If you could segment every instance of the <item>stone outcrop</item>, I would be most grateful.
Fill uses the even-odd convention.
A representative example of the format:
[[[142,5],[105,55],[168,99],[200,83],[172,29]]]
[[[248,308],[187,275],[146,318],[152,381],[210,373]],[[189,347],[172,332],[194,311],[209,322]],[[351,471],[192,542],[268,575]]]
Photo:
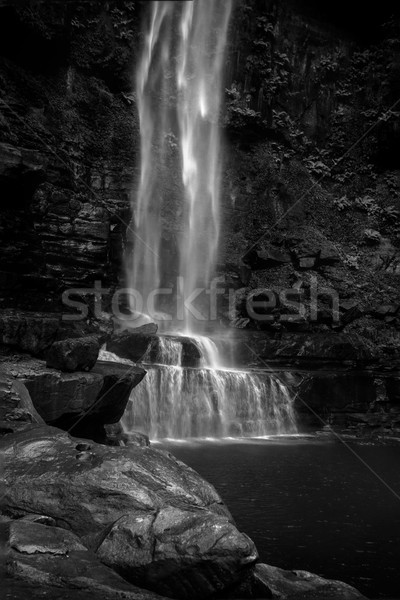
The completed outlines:
[[[37,359],[21,358],[15,361],[6,357],[0,363],[2,370],[19,385],[25,384],[36,410],[45,422],[55,424],[64,429],[72,429],[76,435],[102,440],[105,436],[104,425],[110,423],[118,423],[124,412],[132,389],[141,382],[146,372],[138,367],[99,361],[89,374],[85,372],[63,373],[54,369],[47,368],[45,362]]]
[[[33,423],[40,424],[44,424],[44,421],[37,411],[34,406],[28,390],[24,384],[20,381],[16,380],[8,374],[4,369],[0,368],[0,431],[6,432],[11,430],[11,425],[18,426],[22,426]]]
[[[6,492],[1,509],[14,518],[33,513],[50,517],[57,527],[65,528],[79,538],[79,542],[70,536],[64,545],[82,543],[94,552],[97,557],[128,579],[159,593],[178,598],[205,598],[237,582],[258,558],[253,544],[247,536],[238,532],[229,513],[214,488],[188,467],[177,461],[170,454],[145,447],[132,446],[125,450],[111,448],[94,444],[83,444],[57,429],[38,426],[17,434],[4,436],[0,442],[4,460],[4,477]],[[38,557],[38,570],[47,571],[46,560]],[[26,541],[20,531],[20,547],[35,545]],[[53,544],[58,533],[47,537],[47,548]],[[25,562],[20,558],[18,564]]]

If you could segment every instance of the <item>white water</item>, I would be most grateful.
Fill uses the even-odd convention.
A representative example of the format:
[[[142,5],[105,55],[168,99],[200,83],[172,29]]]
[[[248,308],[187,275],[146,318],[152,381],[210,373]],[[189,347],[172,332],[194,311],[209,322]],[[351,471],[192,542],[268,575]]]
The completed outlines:
[[[287,388],[281,380],[272,374],[205,367],[206,360],[203,354],[203,365],[198,368],[185,368],[182,364],[182,344],[177,339],[160,336],[160,343],[157,348],[156,364],[143,364],[148,373],[141,383],[133,390],[128,407],[122,421],[125,431],[139,430],[148,434],[151,439],[169,438],[174,439],[195,438],[254,437],[297,432],[292,399]]]
[[[219,206],[221,163],[220,129],[218,125],[222,100],[224,68],[228,26],[233,0],[196,0],[192,2],[152,1],[151,14],[141,59],[136,73],[136,92],[141,134],[141,169],[139,187],[133,201],[134,225],[134,248],[132,258],[127,265],[127,276],[129,288],[140,292],[144,303],[131,300],[131,312],[145,312],[161,324],[165,316],[160,305],[161,296],[154,293],[162,283],[163,272],[174,267],[163,263],[162,241],[165,236],[165,221],[179,220],[177,231],[179,256],[176,268],[180,277],[173,282],[174,288],[171,293],[188,301],[199,287],[207,289],[213,276],[219,240],[220,224]],[[191,309],[181,301],[181,310],[171,316],[178,329],[188,334],[203,329],[202,325],[210,318],[210,308],[204,293],[202,300]],[[175,214],[171,215],[170,192],[176,185],[181,185],[181,206],[174,207]],[[180,157],[175,159],[179,182],[174,180],[175,172],[171,160],[170,140],[176,140]]]
[[[152,2],[143,50],[136,74],[136,92],[141,134],[141,169],[139,186],[133,203],[134,223],[134,246],[132,260],[127,263],[128,287],[141,293],[144,304],[131,300],[131,313],[143,312],[159,323],[163,332],[168,332],[168,326],[190,338],[199,350],[200,360],[197,368],[185,368],[183,345],[177,337],[162,336],[144,359],[148,373],[133,393],[123,421],[126,430],[139,429],[149,434],[152,439],[197,437],[258,436],[296,431],[291,399],[287,389],[276,377],[235,370],[227,364],[214,342],[203,335],[205,327],[210,321],[211,304],[208,295],[202,292],[197,303],[191,302],[198,288],[209,290],[215,271],[220,233],[221,138],[218,124],[222,103],[223,79],[229,20],[232,9],[232,0],[196,0],[186,2],[168,1]],[[176,271],[179,275],[176,284],[167,293],[184,300],[168,321],[164,305],[155,292]],[[176,265],[166,264],[162,244],[165,237],[165,223],[177,220],[178,258]],[[174,207],[175,212],[171,218],[170,191],[176,187],[174,167],[180,175],[181,206]],[[171,162],[170,140],[176,140],[180,157]]]

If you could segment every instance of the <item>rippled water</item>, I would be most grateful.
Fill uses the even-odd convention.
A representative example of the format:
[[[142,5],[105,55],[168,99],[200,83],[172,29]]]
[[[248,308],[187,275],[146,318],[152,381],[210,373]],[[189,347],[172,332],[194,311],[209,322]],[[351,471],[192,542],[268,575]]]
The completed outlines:
[[[295,568],[309,570],[326,577],[340,579],[354,585],[370,598],[400,598],[399,562],[400,558],[400,447],[385,447],[353,445],[352,449],[392,488],[392,492],[343,444],[294,439],[285,439],[233,442],[172,443],[164,446],[214,484],[229,507],[240,529],[252,537],[263,561],[289,569]]]

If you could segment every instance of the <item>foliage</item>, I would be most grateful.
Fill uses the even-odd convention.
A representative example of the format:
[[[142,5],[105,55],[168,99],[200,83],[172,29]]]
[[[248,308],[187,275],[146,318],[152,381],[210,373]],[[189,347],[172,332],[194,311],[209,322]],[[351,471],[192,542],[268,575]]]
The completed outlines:
[[[364,238],[370,243],[379,244],[381,237],[380,233],[378,231],[371,229],[366,229],[364,232]]]
[[[345,195],[338,199],[335,198],[333,202],[334,206],[340,211],[342,211],[351,208],[352,204],[350,200],[348,199],[347,195]]]
[[[259,112],[255,111],[249,107],[250,98],[248,94],[243,94],[238,84],[234,82],[231,87],[232,88],[225,90],[227,99],[226,106],[226,113],[224,119],[225,126],[237,132],[254,132],[258,127],[260,132],[265,128],[265,124]]]

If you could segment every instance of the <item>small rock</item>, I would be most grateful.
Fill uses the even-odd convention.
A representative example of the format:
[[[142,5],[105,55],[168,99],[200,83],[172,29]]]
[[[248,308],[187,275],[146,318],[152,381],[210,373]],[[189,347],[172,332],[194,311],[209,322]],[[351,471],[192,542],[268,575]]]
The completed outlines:
[[[303,257],[299,259],[298,269],[313,269],[315,266],[317,261],[317,257]]]
[[[384,318],[388,316],[392,316],[396,315],[399,309],[399,305],[389,304],[387,305],[380,305],[371,309],[371,313],[373,317],[380,318]]]
[[[53,343],[47,354],[47,367],[58,369],[64,372],[85,371],[91,370],[94,366],[97,360],[100,349],[99,339],[94,336],[85,336],[78,338],[70,338]]]

